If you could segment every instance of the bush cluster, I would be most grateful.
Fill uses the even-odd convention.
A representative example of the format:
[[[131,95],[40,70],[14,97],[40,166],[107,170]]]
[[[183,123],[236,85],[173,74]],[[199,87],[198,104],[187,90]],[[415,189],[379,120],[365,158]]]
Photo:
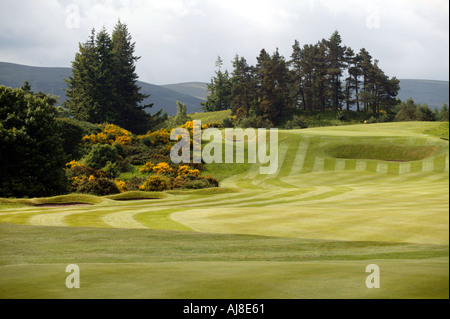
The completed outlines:
[[[102,196],[112,194],[119,193],[120,191],[114,180],[107,175],[104,171],[95,169],[74,160],[66,164],[66,174],[71,180],[71,191],[78,193],[84,193]]]
[[[177,189],[181,188],[194,189],[212,187],[218,187],[219,184],[217,180],[211,176],[200,176],[200,170],[191,165],[169,165],[166,161],[155,165],[152,163],[147,163],[138,170],[149,174],[149,176],[139,188],[140,190],[154,191],[158,191],[170,189]]]
[[[98,195],[105,195],[135,190],[156,191],[161,191],[169,189],[185,188],[192,189],[218,186],[217,180],[210,176],[202,177],[200,173],[204,168],[201,163],[192,163],[177,165],[170,162],[170,150],[175,141],[170,141],[170,131],[166,129],[161,129],[141,135],[136,136],[118,126],[109,124],[98,125],[99,131],[86,135],[82,138],[85,154],[79,161],[73,160],[66,165],[66,174],[71,182],[71,192],[86,193]],[[188,121],[181,126],[193,133],[193,121]],[[202,129],[221,126],[217,123],[202,124]]]

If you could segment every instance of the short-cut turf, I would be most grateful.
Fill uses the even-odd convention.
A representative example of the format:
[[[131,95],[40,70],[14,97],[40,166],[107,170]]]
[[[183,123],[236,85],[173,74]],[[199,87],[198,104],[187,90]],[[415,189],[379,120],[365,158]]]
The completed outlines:
[[[448,298],[449,182],[449,143],[440,137],[440,123],[410,122],[331,127],[300,130],[279,130],[278,168],[273,175],[260,175],[258,164],[207,164],[208,174],[219,177],[222,187],[202,190],[174,190],[156,194],[133,192],[104,197],[74,194],[43,199],[0,199],[0,297],[5,298],[315,298]],[[80,264],[82,289],[66,289],[65,284],[65,266],[70,263]],[[372,262],[380,267],[381,289],[367,289],[365,267]],[[35,204],[84,202],[94,205],[79,207],[39,207]]]

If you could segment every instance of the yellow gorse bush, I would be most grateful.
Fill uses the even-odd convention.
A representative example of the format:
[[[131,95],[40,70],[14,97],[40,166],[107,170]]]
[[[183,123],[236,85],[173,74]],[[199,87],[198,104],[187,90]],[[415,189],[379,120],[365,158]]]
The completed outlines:
[[[137,137],[139,140],[145,137],[145,138],[149,138],[151,141],[152,145],[161,144],[166,144],[170,142],[170,132],[163,128],[153,132],[149,131],[144,135],[138,135]]]
[[[109,144],[118,143],[122,145],[127,145],[131,143],[133,137],[132,133],[116,125],[112,124],[107,124],[103,126],[103,131],[97,134],[85,135],[82,140],[89,144]],[[99,126],[102,127],[102,125]]]
[[[166,178],[158,176],[152,176],[148,178],[146,182],[139,187],[140,190],[145,191],[162,191],[170,188],[167,182]]]
[[[197,169],[189,169],[191,168],[187,165],[183,165],[178,167],[178,177],[185,177],[188,175],[196,176],[196,177],[200,176],[200,171]]]
[[[160,175],[172,172],[173,169],[171,168],[169,164],[165,162],[160,162],[162,163],[159,163],[153,167],[153,171],[157,174]]]
[[[117,180],[115,180],[115,183],[117,187],[121,193],[128,191],[128,189],[125,181]]]
[[[66,164],[66,168],[67,167],[71,169],[77,168],[78,167],[83,168],[84,166],[85,165],[74,160],[72,160],[72,161]]]

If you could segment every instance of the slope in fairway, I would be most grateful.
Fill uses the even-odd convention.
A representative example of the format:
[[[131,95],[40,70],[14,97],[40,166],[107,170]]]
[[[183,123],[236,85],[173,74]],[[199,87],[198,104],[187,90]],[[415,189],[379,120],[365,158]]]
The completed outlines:
[[[222,189],[170,192],[158,199],[122,201],[104,197],[91,206],[51,208],[21,205],[18,201],[4,201],[0,205],[0,223],[20,224],[31,232],[29,236],[10,225],[2,229],[0,278],[1,296],[7,298],[34,298],[40,295],[55,298],[99,297],[104,298],[409,298],[448,298],[449,154],[448,142],[423,133],[440,123],[393,123],[285,131],[279,130],[279,163],[275,175],[260,175],[258,164],[213,164],[208,166],[208,174],[220,176]],[[78,263],[84,271],[84,288],[73,292],[60,287],[66,275],[62,269],[69,263]],[[379,290],[365,287],[365,266],[372,263],[380,267],[382,286]],[[62,238],[61,231],[78,239],[64,245],[51,244],[52,238]],[[126,231],[128,236],[119,235],[118,230]]]

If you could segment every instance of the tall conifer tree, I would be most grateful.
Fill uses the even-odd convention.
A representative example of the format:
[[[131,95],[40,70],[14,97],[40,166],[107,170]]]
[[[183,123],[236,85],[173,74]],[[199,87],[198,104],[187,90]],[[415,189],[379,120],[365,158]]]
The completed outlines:
[[[126,25],[118,21],[111,37],[104,28],[98,33],[93,29],[88,41],[79,45],[79,49],[72,64],[72,75],[66,80],[67,86],[66,94],[68,98],[63,104],[76,119],[97,123],[109,122],[123,127],[136,133],[142,133],[146,131],[149,116],[144,110],[152,105],[139,105],[149,95],[140,94],[140,87],[136,84],[138,76],[135,71],[135,65],[139,57],[134,56],[135,44],[131,42],[131,38]]]

